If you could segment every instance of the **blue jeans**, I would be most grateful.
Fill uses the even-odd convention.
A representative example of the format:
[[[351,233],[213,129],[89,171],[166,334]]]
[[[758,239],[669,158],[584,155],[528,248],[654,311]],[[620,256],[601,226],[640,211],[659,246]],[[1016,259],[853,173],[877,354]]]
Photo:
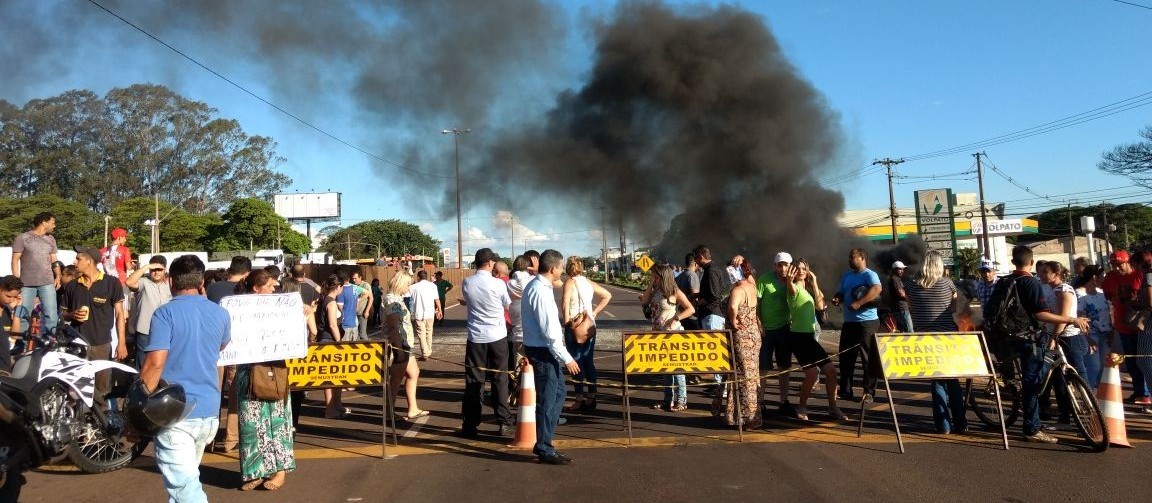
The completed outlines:
[[[686,378],[685,374],[667,374],[664,379],[664,383],[667,387],[664,390],[664,403],[671,404],[675,402],[686,403],[687,399]]]
[[[723,316],[713,314],[709,314],[701,319],[701,325],[703,330],[721,330],[725,329],[726,322]],[[723,374],[716,374],[714,379],[716,383],[723,382]]]
[[[1018,353],[1020,360],[1022,390],[1021,391],[1021,402],[1023,418],[1023,433],[1027,436],[1033,435],[1040,431],[1041,425],[1038,406],[1041,382],[1046,366],[1044,359],[1044,354],[1048,339],[1047,335],[1042,335],[1037,342],[1017,342],[1015,349]]]
[[[1086,357],[1084,363],[1085,370],[1086,372],[1084,376],[1090,386],[1095,390],[1098,386],[1101,378],[1104,358],[1106,358],[1110,351],[1109,342],[1111,332],[1093,333],[1090,335],[1095,341],[1097,345],[1097,352]]]
[[[933,419],[938,432],[947,433],[967,429],[967,424],[964,391],[958,379],[937,379],[931,381]]]
[[[155,458],[169,496],[169,503],[199,503],[208,501],[201,484],[199,467],[205,447],[213,440],[218,429],[218,417],[207,418],[187,419],[162,430],[155,438]]]
[[[537,390],[537,403],[535,412],[537,441],[533,448],[533,453],[542,458],[556,455],[556,451],[551,442],[562,410],[566,395],[562,364],[551,354],[549,348],[524,346],[524,351],[532,366],[535,383]]]
[[[897,329],[898,330],[903,333],[911,333],[914,329],[909,310],[897,310],[893,312],[893,317],[895,321]]]
[[[42,313],[41,334],[45,334],[50,333],[56,326],[59,320],[59,310],[57,304],[57,295],[54,284],[49,284],[40,286],[26,286],[22,288],[22,305],[27,313],[31,313],[35,305],[35,298],[39,297],[41,303]]]
[[[136,367],[138,370],[143,368],[143,364],[146,357],[146,353],[144,349],[150,343],[150,338],[149,334],[135,333]]]
[[[1131,377],[1135,396],[1141,397],[1149,395],[1149,389],[1146,383],[1145,377],[1139,365],[1139,358],[1129,358],[1124,361],[1125,368]],[[1137,351],[1138,335],[1118,334],[1123,350],[1123,354],[1130,355],[1139,354]]]
[[[581,373],[572,377],[578,381],[586,381],[593,384],[588,385],[588,392],[594,394],[598,392],[595,384],[597,377],[597,371],[595,365],[595,348],[596,336],[594,335],[583,344],[576,344],[574,332],[565,326],[564,331],[566,348],[572,357],[580,367]],[[575,394],[580,395],[584,393],[585,384],[577,382],[573,385]]]

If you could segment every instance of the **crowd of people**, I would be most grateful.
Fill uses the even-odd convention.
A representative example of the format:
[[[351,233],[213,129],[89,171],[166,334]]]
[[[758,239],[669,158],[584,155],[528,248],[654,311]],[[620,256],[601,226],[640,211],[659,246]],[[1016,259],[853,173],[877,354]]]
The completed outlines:
[[[703,244],[686,255],[682,267],[658,263],[639,298],[654,331],[731,330],[735,380],[714,387],[712,412],[724,425],[760,428],[771,403],[766,394],[768,375],[777,380],[777,413],[807,421],[815,388],[823,376],[827,420],[844,420],[838,401],[873,396],[881,369],[874,342],[877,332],[951,332],[981,328],[972,303],[983,306],[983,320],[991,320],[1012,286],[1036,329],[1035,337],[1012,340],[1012,356],[1021,359],[1025,440],[1054,443],[1043,422],[1042,350],[1063,343],[1070,363],[1095,387],[1110,353],[1152,354],[1152,324],[1145,323],[1152,304],[1152,251],[1134,258],[1122,250],[1109,255],[1110,271],[1078,261],[1074,277],[1060,262],[1033,262],[1031,249],[1020,245],[1012,251],[1013,273],[998,279],[992,262],[981,262],[979,278],[958,283],[950,278],[941,253],[929,250],[910,267],[900,260],[891,264],[884,280],[868,266],[868,252],[857,247],[849,251],[846,270],[826,295],[808,261],[780,250],[769,269],[759,271],[740,254],[722,265]],[[115,228],[105,249],[76,246],[76,264],[65,267],[56,261],[55,216],[41,212],[13,245],[12,275],[0,279],[0,312],[7,336],[0,338],[0,372],[11,368],[11,356],[25,350],[29,333],[49,333],[59,322],[73,325],[89,343],[88,358],[135,361],[146,389],[156,389],[162,381],[181,383],[197,406],[189,416],[156,437],[157,461],[173,501],[203,501],[197,467],[205,447],[214,447],[220,424],[218,402],[225,401],[222,452],[240,451],[240,489],[279,489],[295,466],[293,439],[304,394],[295,391],[281,400],[261,400],[248,394],[251,365],[216,368],[215,361],[231,336],[227,313],[218,305],[227,296],[298,293],[303,301],[307,332],[311,343],[368,340],[386,341],[392,350],[388,401],[406,398],[405,421],[430,415],[418,402],[419,363],[433,356],[432,332],[446,311],[446,293],[455,287],[438,272],[397,270],[385,284],[365,282],[359,271],[338,271],[317,284],[306,276],[305,267],[253,269],[250,259],[235,256],[226,271],[208,271],[196,256],[182,256],[169,265],[162,255],[133,270],[124,230]],[[584,275],[584,260],[552,250],[526,252],[507,263],[488,247],[475,252],[474,273],[462,280],[460,302],[467,310],[461,438],[477,438],[483,421],[484,385],[491,382],[488,398],[501,437],[513,435],[517,383],[509,377],[523,359],[531,364],[538,390],[536,454],[543,463],[562,465],[572,462],[551,444],[556,427],[564,422],[562,415],[597,410],[596,319],[612,300],[612,293]],[[935,430],[945,435],[967,431],[964,395],[957,379],[939,379],[930,383]],[[1129,401],[1152,406],[1152,358],[1132,358],[1127,361],[1135,390]],[[669,374],[660,408],[675,413],[689,408],[685,375]],[[837,364],[819,340],[831,304],[843,312]],[[338,419],[350,415],[339,388],[324,391],[324,417]],[[800,366],[803,378],[794,404],[789,370]],[[97,393],[107,393],[112,384],[106,371],[96,378]],[[1060,423],[1069,420],[1064,397],[1057,396]],[[863,380],[856,381],[858,360]]]

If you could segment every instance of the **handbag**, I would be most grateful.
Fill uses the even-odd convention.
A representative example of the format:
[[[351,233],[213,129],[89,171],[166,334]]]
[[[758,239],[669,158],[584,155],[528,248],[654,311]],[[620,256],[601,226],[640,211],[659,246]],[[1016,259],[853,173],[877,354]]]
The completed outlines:
[[[1140,331],[1144,330],[1150,313],[1150,309],[1129,309],[1125,316],[1124,322]]]
[[[592,319],[587,312],[582,310],[582,311],[567,321],[566,326],[573,331],[574,339],[577,344],[586,344],[596,333],[596,328]],[[578,303],[583,308],[584,304],[580,295],[578,285],[576,285]]]
[[[250,376],[250,397],[257,400],[270,401],[280,401],[286,399],[288,395],[288,370],[284,361],[274,361],[251,364]]]

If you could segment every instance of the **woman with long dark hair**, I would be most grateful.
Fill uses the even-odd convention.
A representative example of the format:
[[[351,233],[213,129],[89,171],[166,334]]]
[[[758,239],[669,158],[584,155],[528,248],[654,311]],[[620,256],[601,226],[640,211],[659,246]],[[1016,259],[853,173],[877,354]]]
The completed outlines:
[[[270,401],[254,398],[247,392],[251,387],[251,365],[237,365],[235,380],[238,398],[239,426],[239,454],[243,483],[240,489],[247,491],[262,486],[267,490],[276,490],[284,485],[287,473],[295,470],[296,466],[294,455],[290,398]],[[237,287],[237,293],[263,295],[274,294],[279,284],[266,270],[258,269],[252,271]]]
[[[649,286],[640,297],[641,304],[651,306],[652,318],[652,329],[658,331],[679,331],[684,329],[682,321],[695,313],[695,309],[687,297],[676,285],[671,266],[665,263],[655,265]],[[665,375],[664,401],[655,407],[675,412],[687,410],[687,399],[686,376],[681,373],[671,373]]]

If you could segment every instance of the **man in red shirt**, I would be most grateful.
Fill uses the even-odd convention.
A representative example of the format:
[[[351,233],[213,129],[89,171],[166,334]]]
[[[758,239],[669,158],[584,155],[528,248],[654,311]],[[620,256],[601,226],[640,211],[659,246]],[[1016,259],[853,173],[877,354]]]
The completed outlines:
[[[125,245],[128,234],[126,230],[122,228],[116,228],[111,231],[111,244],[101,250],[101,261],[105,273],[118,279],[122,286],[124,286],[128,277],[127,271],[128,265],[131,261],[131,250]]]
[[[1111,269],[1104,278],[1102,288],[1107,299],[1112,305],[1113,326],[1118,334],[1125,354],[1137,354],[1137,337],[1140,330],[1124,321],[1137,297],[1142,279],[1139,272],[1131,268],[1129,253],[1123,250],[1119,250],[1108,256]],[[1126,369],[1132,379],[1134,391],[1127,401],[1143,405],[1152,405],[1152,403],[1143,373],[1136,364],[1135,359],[1125,359]]]

